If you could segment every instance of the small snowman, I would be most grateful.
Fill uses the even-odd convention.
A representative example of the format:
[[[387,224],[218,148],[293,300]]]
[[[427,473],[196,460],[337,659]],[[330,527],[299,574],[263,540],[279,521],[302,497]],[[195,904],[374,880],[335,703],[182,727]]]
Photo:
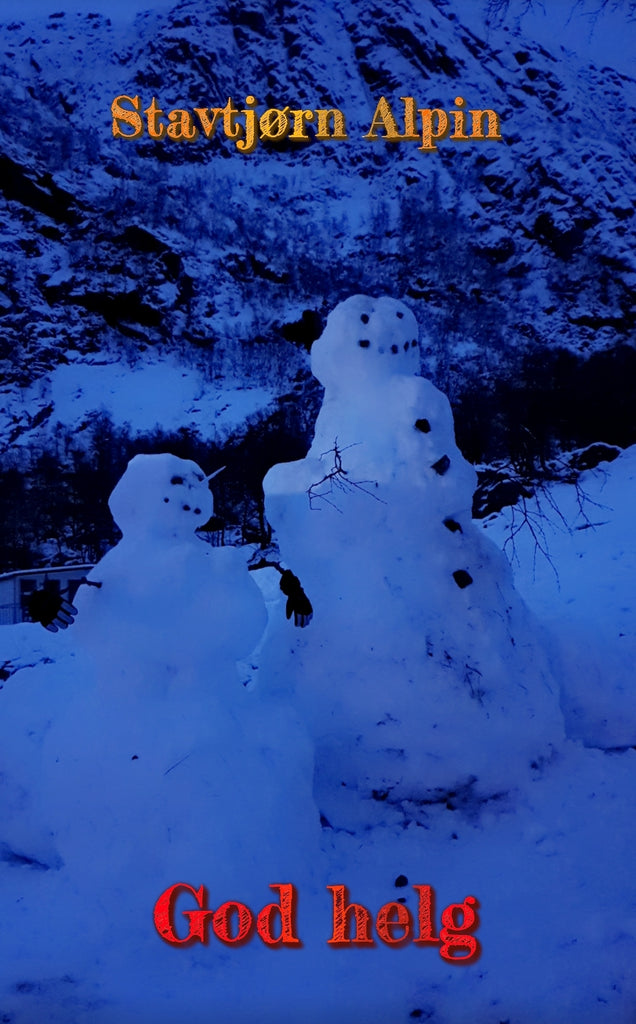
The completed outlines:
[[[236,687],[236,660],[246,657],[255,646],[265,626],[266,615],[260,592],[247,570],[245,556],[236,547],[211,547],[194,532],[208,521],[214,508],[207,475],[195,463],[167,453],[134,456],[109,498],[109,507],[124,536],[93,570],[76,596],[77,620],[73,627],[77,644],[97,654],[108,673],[110,688],[118,676],[126,677],[140,670],[145,678],[152,669],[154,689],[174,678],[207,681],[216,686]]]
[[[258,887],[293,870],[317,834],[317,815],[311,795],[313,747],[294,714],[262,693],[246,688],[239,677],[235,661],[246,658],[257,644],[266,622],[265,604],[239,549],[206,545],[194,532],[212,516],[213,503],[206,476],[196,463],[162,453],[134,457],[110,497],[109,507],[124,536],[94,569],[76,597],[77,620],[65,636],[73,641],[76,657],[73,696],[52,723],[43,744],[42,818],[49,823],[57,849],[75,878],[90,879],[101,876],[120,886],[125,878],[136,880],[134,906],[140,911],[139,892],[148,908],[165,885],[183,875],[199,881],[213,873],[219,885],[231,890],[232,883]]]

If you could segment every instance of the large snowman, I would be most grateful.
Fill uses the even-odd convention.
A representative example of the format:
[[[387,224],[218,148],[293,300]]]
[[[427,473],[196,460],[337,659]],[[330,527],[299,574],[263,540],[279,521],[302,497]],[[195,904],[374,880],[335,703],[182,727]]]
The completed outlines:
[[[563,736],[557,688],[527,611],[515,594],[506,560],[471,523],[471,501],[477,477],[455,444],[452,414],[446,397],[421,376],[417,322],[407,306],[391,299],[355,296],[341,303],[330,315],[324,332],[311,349],[311,368],[326,389],[311,448],[304,460],[275,466],[264,480],[267,515],[278,535],[282,557],[297,573],[314,607],[314,621],[299,637],[273,636],[265,656],[271,686],[276,679],[292,680],[292,696],[317,742],[316,793],[326,818],[344,823],[402,813],[405,801],[420,807],[435,801],[486,799],[509,792],[528,772],[540,770]]]

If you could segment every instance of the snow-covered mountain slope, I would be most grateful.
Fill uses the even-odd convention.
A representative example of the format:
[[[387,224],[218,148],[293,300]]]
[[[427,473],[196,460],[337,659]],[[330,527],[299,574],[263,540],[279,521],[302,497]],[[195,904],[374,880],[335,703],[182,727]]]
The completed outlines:
[[[452,398],[460,447],[471,461],[529,457],[531,466],[556,446],[633,442],[634,215],[633,194],[635,82],[618,71],[583,62],[556,39],[551,50],[525,35],[524,22],[486,26],[458,0],[400,1],[387,8],[368,0],[241,4],[184,0],[171,8],[141,13],[133,23],[60,10],[43,19],[6,18],[0,29],[0,91],[6,116],[0,143],[0,204],[3,223],[0,292],[3,470],[19,469],[35,479],[33,452],[45,450],[60,460],[59,429],[82,430],[96,413],[110,416],[122,455],[107,482],[92,481],[103,500],[135,448],[135,438],[160,416],[152,382],[169,366],[181,364],[165,408],[164,433],[188,429],[191,448],[224,444],[246,411],[256,414],[244,451],[254,479],[283,456],[290,435],[307,446],[318,406],[305,355],[334,302],[356,291],[405,298],[425,331],[424,372]],[[231,97],[239,111],[250,94],[265,108],[338,108],[345,114],[348,139],[318,141],[310,123],[307,142],[262,142],[246,154],[221,132],[192,142],[112,138],[111,102],[119,95],[139,96],[142,110],[154,99],[162,109],[224,106]],[[389,101],[400,131],[405,126],[403,97],[413,96],[415,107],[451,110],[459,95],[470,108],[491,108],[500,115],[502,141],[441,142],[434,152],[422,152],[417,141],[364,140],[381,96]],[[112,397],[113,362],[127,370],[144,366],[133,409]],[[265,430],[271,451],[262,464],[249,439]],[[79,460],[95,444],[79,434]],[[249,390],[219,397],[229,387]]]
[[[545,348],[584,355],[611,349],[628,341],[634,292],[631,112],[635,102],[634,82],[608,68],[584,67],[556,47],[552,53],[504,27],[484,40],[461,24],[461,6],[437,0],[425,6],[402,1],[384,10],[368,0],[320,5],[212,4],[183,0],[168,14],[147,12],[127,29],[97,15],[57,14],[37,24],[14,20],[3,25],[2,86],[4,108],[11,110],[2,138],[4,229],[3,319],[7,373],[17,384],[41,376],[64,358],[76,363],[105,352],[133,359],[167,347],[192,357],[213,351],[219,373],[234,363],[245,377],[264,375],[263,360],[253,360],[253,339],[264,336],[272,375],[285,375],[290,350],[283,337],[310,344],[311,322],[286,331],[308,307],[320,314],[360,284],[408,297],[429,338],[428,369],[456,395],[478,374],[482,383],[523,370],[523,362]],[[224,105],[230,95],[240,109],[250,92],[265,106],[339,107],[346,115],[349,140],[260,146],[244,155],[225,137],[184,142],[112,139],[110,103],[120,93],[166,108]],[[401,96],[414,96],[417,106],[451,108],[456,95],[500,113],[503,141],[459,144],[446,140],[435,153],[422,153],[417,144],[364,141],[379,96],[386,95],[401,120]]]

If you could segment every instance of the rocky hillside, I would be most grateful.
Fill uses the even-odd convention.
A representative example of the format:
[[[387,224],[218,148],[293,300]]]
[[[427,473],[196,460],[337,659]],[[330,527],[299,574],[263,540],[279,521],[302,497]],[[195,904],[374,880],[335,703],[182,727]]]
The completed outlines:
[[[320,395],[307,370],[306,354],[333,304],[354,291],[403,297],[418,318],[425,341],[424,370],[454,401],[459,443],[472,462],[502,465],[526,485],[560,453],[599,442],[621,446],[636,441],[633,412],[636,353],[634,349],[634,118],[636,83],[608,67],[583,66],[555,46],[553,53],[503,26],[483,39],[462,24],[459,0],[400,0],[388,6],[369,0],[337,0],[317,6],[303,0],[181,0],[168,14],[141,14],[132,26],[117,28],[101,15],[56,13],[38,24],[15,19],[0,26],[3,130],[0,140],[0,201],[3,242],[0,258],[0,353],[4,379],[1,462],[6,523],[0,569],[46,555],[94,557],[109,540],[108,515],[95,513],[133,450],[169,445],[213,468],[222,460],[228,467],[222,504],[234,520],[240,493],[252,496],[240,515],[252,521],[261,477],[268,465],[306,449]],[[244,105],[254,95],[259,115],[269,108],[343,110],[348,139],[322,140],[308,119],[304,141],[262,141],[247,154],[221,131],[187,142],[163,138],[112,138],[111,102],[122,93],[168,110]],[[414,141],[365,141],[380,97],[387,98],[402,132],[405,95],[421,108],[488,108],[500,114],[502,141],[443,141],[430,153]],[[53,517],[46,499],[58,479],[75,513]]]

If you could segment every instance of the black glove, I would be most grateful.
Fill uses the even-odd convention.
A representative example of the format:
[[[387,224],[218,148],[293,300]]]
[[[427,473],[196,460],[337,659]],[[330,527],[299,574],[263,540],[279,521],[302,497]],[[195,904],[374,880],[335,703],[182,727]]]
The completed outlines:
[[[281,591],[287,596],[286,609],[286,616],[289,620],[294,613],[294,625],[303,628],[308,625],[313,616],[313,608],[302,587],[298,578],[289,570],[284,570],[281,575],[280,586]]]
[[[48,631],[56,632],[60,629],[65,629],[74,621],[74,617],[77,613],[77,609],[56,591],[44,588],[40,590],[35,590],[28,598],[28,611],[32,621],[41,623]]]

